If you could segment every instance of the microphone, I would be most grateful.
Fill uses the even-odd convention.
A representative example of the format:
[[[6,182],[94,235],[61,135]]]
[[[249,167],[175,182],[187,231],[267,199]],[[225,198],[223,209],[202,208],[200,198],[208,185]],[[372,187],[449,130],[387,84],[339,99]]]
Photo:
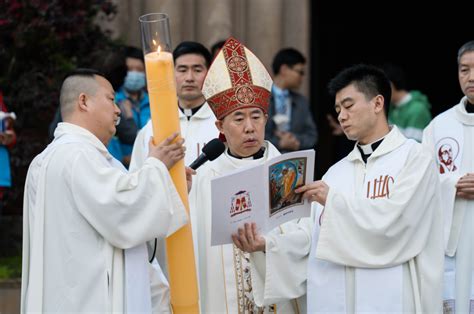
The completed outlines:
[[[202,149],[202,153],[193,161],[189,167],[195,170],[207,161],[209,160],[211,161],[215,159],[221,155],[225,150],[225,144],[218,139],[216,138],[206,144]]]

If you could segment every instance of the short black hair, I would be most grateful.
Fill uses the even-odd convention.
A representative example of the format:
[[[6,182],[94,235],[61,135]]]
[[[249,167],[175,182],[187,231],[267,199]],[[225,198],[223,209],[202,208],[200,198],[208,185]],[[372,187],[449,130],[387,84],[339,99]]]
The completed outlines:
[[[278,74],[282,65],[286,65],[290,67],[300,63],[304,64],[306,63],[306,59],[302,54],[302,53],[297,50],[293,48],[285,48],[278,51],[273,60],[272,64],[272,68],[274,75]]]
[[[381,66],[386,75],[390,81],[394,86],[396,90],[407,90],[407,83],[405,73],[401,66],[389,63],[387,63]]]
[[[129,58],[132,58],[142,60],[140,61],[144,62],[144,56],[142,50],[136,47],[132,46],[126,46],[125,49],[125,56]]]
[[[383,70],[373,65],[358,64],[343,70],[332,79],[328,85],[328,89],[331,96],[334,97],[339,91],[352,84],[354,84],[358,91],[364,94],[367,100],[371,99],[378,95],[382,95],[384,99],[384,104],[385,114],[387,118],[388,109],[391,98],[391,89],[390,82]]]
[[[174,49],[173,54],[173,60],[176,61],[176,59],[183,55],[188,54],[195,54],[200,55],[205,59],[206,67],[208,69],[212,61],[212,57],[209,51],[205,46],[200,43],[191,41],[185,41],[183,42],[182,42]]]

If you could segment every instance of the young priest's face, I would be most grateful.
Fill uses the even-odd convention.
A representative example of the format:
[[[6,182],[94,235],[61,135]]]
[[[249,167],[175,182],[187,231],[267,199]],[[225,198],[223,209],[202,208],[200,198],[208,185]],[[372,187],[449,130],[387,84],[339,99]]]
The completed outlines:
[[[220,132],[225,135],[229,149],[235,155],[241,157],[248,157],[258,152],[263,145],[265,132],[265,127],[267,120],[267,115],[260,108],[243,108],[232,112],[226,116],[221,120],[216,120],[216,125]]]

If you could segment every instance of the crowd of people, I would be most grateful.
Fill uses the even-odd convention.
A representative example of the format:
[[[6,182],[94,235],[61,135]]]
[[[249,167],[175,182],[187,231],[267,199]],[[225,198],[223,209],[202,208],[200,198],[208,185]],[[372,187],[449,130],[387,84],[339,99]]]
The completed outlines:
[[[199,295],[199,308],[202,313],[471,313],[474,307],[474,75],[474,41],[467,42],[458,51],[458,79],[464,96],[459,103],[431,120],[430,105],[425,95],[418,91],[409,90],[402,69],[390,63],[380,66],[357,64],[344,69],[329,82],[328,91],[333,99],[337,119],[328,117],[334,133],[343,135],[356,143],[350,153],[331,167],[321,179],[299,187],[294,191],[313,204],[311,216],[282,224],[267,234],[260,234],[256,223],[244,224],[232,237],[234,244],[211,246],[211,180],[242,168],[258,165],[285,152],[316,148],[318,133],[309,101],[298,92],[305,74],[306,59],[297,49],[285,48],[275,54],[271,76],[255,54],[234,37],[214,45],[212,53],[199,42],[183,41],[173,50],[180,130],[156,145],[152,142],[153,131],[143,57],[140,49],[126,46],[108,67],[102,64],[89,69],[78,69],[65,78],[60,91],[60,107],[51,128],[53,136],[51,144],[31,162],[25,184],[21,308],[22,313],[115,313],[171,313],[165,238],[191,222]],[[186,168],[190,210],[188,215],[168,172],[183,157],[187,166],[199,156],[204,145],[215,137],[224,142],[226,149],[221,156],[194,171]],[[0,162],[8,161],[8,150],[15,142],[12,118],[4,118],[0,132]],[[0,197],[11,182],[3,171],[0,176]],[[0,96],[0,111],[7,111]]]

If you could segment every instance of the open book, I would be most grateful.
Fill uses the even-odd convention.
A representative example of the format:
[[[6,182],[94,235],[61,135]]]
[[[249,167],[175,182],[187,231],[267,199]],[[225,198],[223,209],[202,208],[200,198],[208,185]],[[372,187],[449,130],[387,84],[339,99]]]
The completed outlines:
[[[232,243],[231,234],[236,233],[239,227],[243,227],[244,223],[256,222],[260,233],[265,234],[274,228],[288,221],[310,215],[311,205],[307,200],[303,201],[301,194],[295,194],[294,189],[313,181],[315,151],[311,150],[304,150],[281,155],[267,161],[263,164],[257,166],[240,169],[215,179],[211,180],[212,206],[212,231],[211,242],[212,246]]]

